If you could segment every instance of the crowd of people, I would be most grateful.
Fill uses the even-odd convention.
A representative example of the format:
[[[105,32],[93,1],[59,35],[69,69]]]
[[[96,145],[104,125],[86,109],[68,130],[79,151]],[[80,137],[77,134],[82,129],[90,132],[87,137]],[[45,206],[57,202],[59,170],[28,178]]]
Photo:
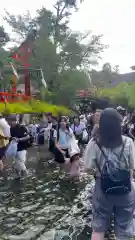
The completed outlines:
[[[12,158],[13,168],[19,178],[20,177],[28,174],[28,169],[27,171],[26,164],[27,150],[29,147],[42,146],[48,146],[48,150],[52,153],[55,162],[56,162],[68,172],[70,176],[74,178],[80,176],[80,165],[82,154],[90,138],[96,134],[98,124],[101,111],[97,110],[94,114],[89,114],[85,115],[77,116],[70,118],[67,116],[63,116],[59,118],[53,117],[51,113],[46,114],[39,119],[33,119],[30,123],[26,125],[23,121],[19,121],[19,116],[14,114],[6,117],[0,115],[0,170],[4,169],[4,163],[6,158]]]
[[[93,175],[95,179],[95,187],[93,193],[92,207],[93,215],[92,227],[93,231],[91,240],[103,240],[109,225],[109,221],[112,215],[114,219],[114,228],[117,239],[118,240],[130,239],[135,233],[133,223],[133,217],[135,209],[135,188],[133,178],[135,167],[135,147],[134,143],[135,139],[135,113],[128,114],[125,109],[119,107],[115,109],[110,108],[102,110],[98,109],[93,113],[90,113],[86,115],[76,116],[72,118],[65,116],[60,117],[60,119],[54,118],[50,112],[37,122],[33,121],[28,125],[18,122],[17,115],[10,115],[5,119],[1,114],[0,121],[0,170],[3,171],[5,158],[13,157],[13,166],[18,177],[20,177],[28,174],[26,163],[27,149],[38,145],[42,146],[46,145],[53,157],[55,162],[67,173],[69,178],[73,180],[74,179],[79,178],[81,171],[85,171],[89,174]]]
[[[52,153],[55,162],[56,162],[68,172],[71,177],[75,177],[79,176],[80,169],[79,165],[81,150],[80,152],[81,147],[84,148],[84,146],[88,141],[87,125],[86,122],[84,124],[84,117],[82,121],[78,116],[73,118],[71,122],[67,116],[63,116],[59,119],[53,117],[51,113],[48,113],[36,121],[32,120],[27,126],[25,123],[19,121],[18,115],[10,115],[5,118],[1,114],[0,119],[0,169],[2,173],[4,167],[4,163],[7,159],[12,158],[13,168],[16,173],[18,177],[26,176],[28,173],[26,166],[27,151],[29,147],[42,146],[48,146],[48,150]],[[46,155],[46,152],[43,153]]]

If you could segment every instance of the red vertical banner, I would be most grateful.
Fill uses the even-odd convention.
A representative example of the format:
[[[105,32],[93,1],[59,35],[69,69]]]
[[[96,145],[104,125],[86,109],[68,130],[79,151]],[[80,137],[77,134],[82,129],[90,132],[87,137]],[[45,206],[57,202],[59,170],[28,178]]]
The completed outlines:
[[[30,65],[28,60],[32,53],[32,44],[36,36],[36,30],[34,30],[30,32],[25,40],[20,46],[17,51],[13,53],[11,57],[12,57],[13,60],[17,61],[17,63],[21,65],[23,64],[24,70],[24,74],[25,90],[25,95],[29,96],[31,95],[30,78],[28,70],[28,67],[32,66]]]
[[[30,78],[28,69],[25,69],[24,72],[25,88],[25,95],[27,96],[31,96],[31,89]]]

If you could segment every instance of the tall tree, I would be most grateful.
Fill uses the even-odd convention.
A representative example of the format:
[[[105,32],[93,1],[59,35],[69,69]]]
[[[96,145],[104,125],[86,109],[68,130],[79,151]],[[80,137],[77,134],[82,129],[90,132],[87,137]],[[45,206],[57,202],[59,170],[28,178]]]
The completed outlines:
[[[26,14],[22,15],[19,14],[17,15],[12,14],[7,11],[6,12],[6,13],[4,17],[4,19],[9,25],[12,29],[15,34],[16,32],[16,37],[12,39],[11,40],[15,42],[19,43],[24,40],[27,35],[32,28],[35,27],[35,22],[33,18],[32,20],[32,18],[29,11],[26,12]]]
[[[104,63],[102,67],[102,71],[110,73],[112,72],[112,68],[111,64],[107,62],[108,63]]]
[[[119,75],[119,69],[117,65],[113,67],[112,67],[110,63],[106,62],[108,63],[103,64],[102,69],[100,71],[92,70],[90,74],[91,76],[93,85],[96,85],[98,87],[104,87],[102,88],[106,87],[108,88],[113,86],[113,81],[116,80]]]
[[[113,68],[113,71],[117,74],[119,74],[120,69],[119,71],[119,65],[115,65]]]
[[[72,32],[69,26],[70,17],[73,9],[76,9],[77,5],[77,1],[57,0],[53,12],[43,8],[37,11],[36,18],[32,19],[28,11],[24,16],[18,15],[13,15],[7,12],[5,18],[12,28],[13,31],[18,34],[19,38],[17,39],[22,39],[26,38],[29,33],[33,28],[37,30],[37,33],[33,47],[34,53],[31,57],[30,60],[33,68],[42,68],[44,73],[45,79],[47,82],[48,88],[51,93],[52,99],[56,102],[60,103],[60,96],[66,96],[65,100],[65,104],[71,103],[72,99],[70,102],[71,96],[75,96],[75,94],[77,89],[86,88],[89,84],[89,78],[85,73],[85,69],[89,69],[92,65],[97,63],[101,51],[103,51],[106,46],[101,43],[102,36],[92,35],[90,31],[85,33],[76,32]],[[33,83],[37,88],[41,89],[42,85],[40,75],[37,77],[32,76]],[[87,44],[84,44],[84,40],[87,39]],[[42,92],[42,96],[44,96],[43,91]]]
[[[7,55],[8,55],[7,51],[3,48],[5,45],[10,39],[8,34],[5,30],[3,26],[0,26],[0,90],[3,91],[3,90],[7,84],[7,79],[4,79],[3,73],[4,75],[4,69],[3,69],[5,64],[7,64]]]
[[[3,47],[9,40],[9,36],[6,32],[3,26],[0,26],[0,47]]]

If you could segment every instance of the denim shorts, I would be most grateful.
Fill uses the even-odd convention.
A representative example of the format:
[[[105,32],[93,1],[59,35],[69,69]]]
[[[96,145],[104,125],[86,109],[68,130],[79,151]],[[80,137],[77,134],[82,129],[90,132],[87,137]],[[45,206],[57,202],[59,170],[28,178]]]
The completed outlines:
[[[132,189],[130,193],[122,195],[117,196],[111,195],[105,195],[102,191],[100,187],[100,178],[97,178],[96,181],[95,188],[93,192],[92,204],[93,216],[92,227],[94,232],[106,232],[108,229],[110,222],[111,215],[114,214],[114,230],[117,238],[127,239],[134,236],[131,225],[133,221],[133,216],[135,209],[135,188],[132,183]]]
[[[2,160],[5,155],[6,151],[6,150],[8,146],[4,146],[6,147],[1,147],[0,150],[0,160]]]

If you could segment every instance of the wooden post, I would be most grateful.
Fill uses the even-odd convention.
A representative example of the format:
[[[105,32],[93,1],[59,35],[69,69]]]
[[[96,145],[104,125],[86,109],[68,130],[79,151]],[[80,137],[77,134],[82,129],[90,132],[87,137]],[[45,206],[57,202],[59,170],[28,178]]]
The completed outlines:
[[[30,78],[29,74],[28,69],[24,69],[24,74],[25,88],[25,95],[27,96],[31,96],[31,89]]]

